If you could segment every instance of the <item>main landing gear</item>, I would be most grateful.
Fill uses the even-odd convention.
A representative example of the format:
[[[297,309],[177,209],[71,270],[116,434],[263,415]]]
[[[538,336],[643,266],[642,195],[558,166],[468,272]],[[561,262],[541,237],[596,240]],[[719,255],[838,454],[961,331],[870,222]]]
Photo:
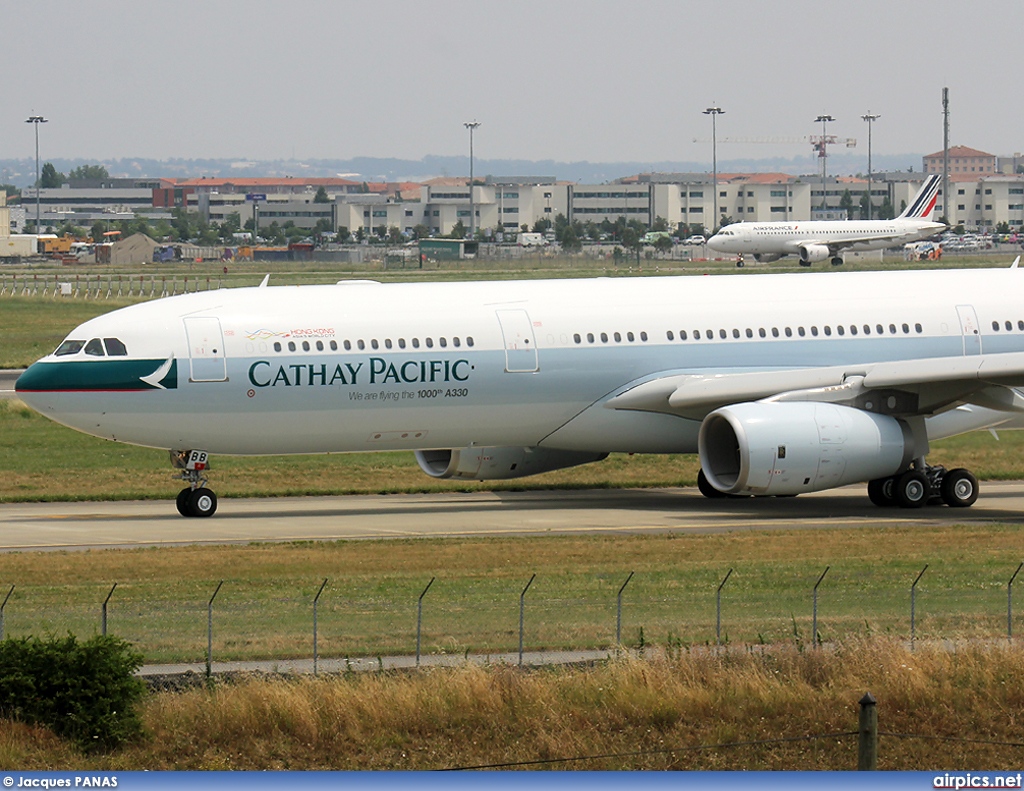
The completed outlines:
[[[930,501],[940,501],[951,507],[970,507],[978,498],[978,482],[975,476],[963,467],[947,471],[943,466],[929,466],[919,459],[910,470],[898,475],[873,480],[868,483],[868,495],[871,502],[880,507],[900,506],[906,508],[921,508]]]
[[[190,485],[180,491],[176,499],[177,510],[184,517],[208,517],[213,515],[217,508],[217,495],[205,485],[209,482],[203,474],[208,465],[208,452],[196,450],[186,451],[172,451],[170,453],[172,465],[180,471],[180,478]]]

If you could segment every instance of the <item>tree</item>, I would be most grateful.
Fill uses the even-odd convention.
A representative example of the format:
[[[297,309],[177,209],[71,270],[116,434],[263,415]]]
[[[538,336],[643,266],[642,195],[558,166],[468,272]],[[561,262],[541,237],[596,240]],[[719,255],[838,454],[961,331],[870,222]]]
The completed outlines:
[[[552,228],[552,223],[550,219],[542,217],[535,221],[532,230],[535,233],[544,233]]]
[[[330,201],[329,197],[325,188],[322,184],[318,189],[315,195],[313,202],[318,204],[329,203]]]
[[[421,222],[413,227],[413,237],[416,239],[426,238],[430,236],[430,228]]]
[[[863,191],[859,200],[861,219],[868,219],[869,215],[874,213],[870,211],[870,197],[867,191]]]
[[[846,219],[852,219],[853,208],[854,204],[850,190],[846,188],[840,200],[839,206],[846,214]]]
[[[81,179],[100,180],[109,178],[109,173],[105,167],[101,165],[83,165],[71,171],[68,175],[68,179]]]
[[[47,162],[42,166],[39,182],[39,188],[59,188],[66,180],[65,175],[57,171],[51,162]]]
[[[451,233],[449,234],[449,238],[456,239],[461,239],[465,238],[466,230],[464,225],[461,220],[457,220],[452,229]]]
[[[401,229],[397,226],[392,225],[387,230],[387,237],[390,244],[399,244],[403,243],[404,239]]]
[[[345,226],[339,226],[337,230],[337,234],[336,238],[339,243],[344,243],[350,238],[351,234],[349,228]]]
[[[13,184],[0,184],[0,190],[3,190],[6,194],[8,200],[8,204],[12,203],[12,199],[17,199],[14,202],[20,201],[21,190]]]
[[[667,232],[669,229],[667,220],[659,216],[657,216],[651,226],[651,230],[657,232]]]
[[[877,219],[894,219],[895,213],[890,199],[887,195],[883,200],[878,209],[876,216]]]

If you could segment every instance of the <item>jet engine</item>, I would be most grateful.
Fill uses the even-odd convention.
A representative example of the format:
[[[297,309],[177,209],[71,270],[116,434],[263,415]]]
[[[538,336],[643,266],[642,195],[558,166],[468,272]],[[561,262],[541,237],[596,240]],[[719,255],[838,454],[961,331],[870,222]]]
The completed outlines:
[[[699,456],[704,475],[713,487],[725,493],[755,495],[792,495],[890,476],[906,468],[915,455],[910,427],[894,418],[840,405],[811,402],[758,402],[733,405],[713,411],[702,422],[698,439]]]
[[[482,480],[512,479],[602,460],[609,454],[559,450],[535,447],[471,447],[463,449],[427,450],[415,452],[415,457],[422,471],[431,477]]]
[[[828,246],[816,244],[808,244],[799,246],[800,264],[808,265],[824,261],[830,258],[831,254]]]

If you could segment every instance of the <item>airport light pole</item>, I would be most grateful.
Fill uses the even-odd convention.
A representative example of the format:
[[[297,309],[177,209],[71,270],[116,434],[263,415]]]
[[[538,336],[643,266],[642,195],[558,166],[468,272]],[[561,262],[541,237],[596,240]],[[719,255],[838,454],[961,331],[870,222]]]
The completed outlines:
[[[879,118],[881,114],[871,114],[870,112],[860,117],[868,123],[868,215],[867,219],[872,219],[873,208],[872,201],[872,130],[873,122]]]
[[[480,122],[474,120],[473,122],[465,122],[464,125],[469,131],[470,155],[469,188],[470,206],[470,236],[471,240],[475,240],[475,210],[473,194],[473,134],[476,128],[480,127]]]
[[[718,220],[719,212],[718,208],[717,169],[717,134],[716,125],[717,115],[725,113],[719,106],[713,106],[704,110],[703,114],[711,115],[712,119],[713,133],[712,137],[713,147],[713,213],[712,217],[713,223],[711,228],[712,234],[718,226]]]
[[[35,232],[38,236],[40,232],[40,177],[39,154],[39,124],[48,122],[48,119],[38,115],[31,115],[25,122],[34,124],[35,132],[36,184],[36,215]]]
[[[831,115],[819,115],[814,121],[822,123],[822,134],[820,148],[820,156],[822,160],[822,209],[827,210],[826,186],[827,176],[827,143],[826,124],[835,120]]]

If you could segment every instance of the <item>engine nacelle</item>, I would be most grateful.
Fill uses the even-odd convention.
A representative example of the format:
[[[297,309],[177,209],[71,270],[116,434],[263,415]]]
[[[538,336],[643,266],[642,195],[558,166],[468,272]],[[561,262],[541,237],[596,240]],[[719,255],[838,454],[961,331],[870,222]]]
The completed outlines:
[[[574,466],[604,459],[609,454],[559,450],[535,447],[471,447],[463,449],[451,449],[416,451],[415,457],[421,469],[430,477],[481,480],[512,479]]]
[[[821,262],[830,258],[831,254],[827,245],[809,244],[799,246],[799,251],[801,263],[810,264]]]
[[[762,495],[790,495],[821,490],[892,475],[906,468],[915,455],[913,438],[909,427],[894,418],[840,405],[812,402],[759,402],[738,404],[715,410],[704,419],[699,433],[698,444],[701,466],[710,484],[724,493]]]
[[[770,263],[778,260],[782,258],[784,254],[774,253],[755,253],[753,257],[758,263]]]

